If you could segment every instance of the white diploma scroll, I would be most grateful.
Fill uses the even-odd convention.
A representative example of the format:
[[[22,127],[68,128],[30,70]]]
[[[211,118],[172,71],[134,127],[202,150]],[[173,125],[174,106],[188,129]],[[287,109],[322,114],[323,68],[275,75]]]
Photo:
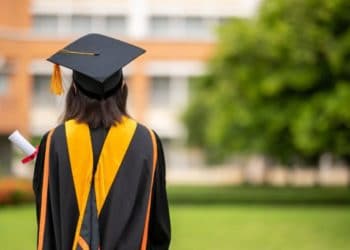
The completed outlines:
[[[18,130],[15,130],[8,138],[8,139],[24,152],[27,156],[30,155],[34,154],[34,153],[36,150],[36,148],[26,139],[22,136]]]

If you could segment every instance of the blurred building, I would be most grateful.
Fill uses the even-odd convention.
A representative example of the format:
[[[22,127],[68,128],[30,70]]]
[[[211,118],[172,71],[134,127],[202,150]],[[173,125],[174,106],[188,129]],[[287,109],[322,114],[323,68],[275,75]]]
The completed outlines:
[[[183,147],[186,133],[179,118],[189,98],[189,79],[201,74],[205,70],[204,63],[212,53],[215,46],[215,30],[218,25],[233,17],[250,17],[255,11],[259,0],[85,0],[2,0],[0,12],[0,153],[0,168],[10,163],[11,148],[7,140],[7,135],[17,128],[27,136],[39,136],[58,123],[57,119],[63,108],[64,97],[55,97],[49,94],[49,83],[52,65],[44,60],[48,56],[82,34],[93,32],[102,33],[134,43],[146,49],[148,52],[125,69],[130,94],[129,103],[129,110],[132,116],[155,129],[163,139],[167,147],[169,166],[188,166],[190,161],[189,153]],[[63,71],[66,90],[71,82],[69,71]]]

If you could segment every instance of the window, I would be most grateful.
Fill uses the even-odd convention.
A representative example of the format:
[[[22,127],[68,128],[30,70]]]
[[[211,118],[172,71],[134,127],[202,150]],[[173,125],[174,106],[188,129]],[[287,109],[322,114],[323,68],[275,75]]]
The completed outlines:
[[[71,23],[72,27],[72,32],[75,33],[81,33],[90,32],[92,29],[92,18],[91,16],[83,15],[74,15],[73,14]]]
[[[150,32],[152,36],[168,36],[168,35],[170,32],[170,18],[165,16],[152,16],[150,22]]]
[[[58,16],[52,15],[36,15],[34,16],[33,17],[33,28],[34,32],[42,34],[54,33],[58,32]]]
[[[8,78],[7,74],[0,73],[0,95],[2,95],[6,94],[8,87]]]
[[[220,17],[218,20],[219,24],[221,25],[226,24],[233,20],[233,18],[231,17]]]
[[[151,82],[151,87],[150,102],[152,106],[156,107],[160,107],[169,106],[170,104],[170,77],[164,77],[152,77]]]
[[[187,31],[188,34],[190,34],[194,32],[197,33],[199,33],[199,31],[203,31],[204,27],[205,29],[203,19],[199,17],[186,17],[185,20]]]
[[[126,17],[124,16],[107,16],[106,19],[106,31],[109,33],[117,34],[121,35],[122,34],[126,34]]]
[[[186,36],[189,36],[195,38],[205,38],[209,37],[212,33],[213,29],[213,25],[211,25],[211,20],[209,19],[205,19],[201,17],[197,17],[193,16],[194,17],[186,17],[185,20],[186,32]]]
[[[33,78],[33,101],[32,99],[33,106],[55,106],[56,104],[56,98],[53,98],[51,94],[50,93],[50,76],[48,75],[35,75]]]
[[[161,37],[181,39],[192,38],[209,38],[213,37],[216,21],[212,18],[207,18],[199,16],[189,16],[185,17],[181,16],[153,16],[150,20],[150,35],[156,37]]]

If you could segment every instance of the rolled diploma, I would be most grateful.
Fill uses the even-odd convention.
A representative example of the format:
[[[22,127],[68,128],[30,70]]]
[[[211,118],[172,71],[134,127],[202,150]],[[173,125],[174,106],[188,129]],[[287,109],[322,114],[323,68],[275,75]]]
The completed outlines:
[[[7,138],[23,151],[26,155],[30,155],[34,153],[36,150],[36,148],[27,140],[22,136],[18,130],[16,130]]]

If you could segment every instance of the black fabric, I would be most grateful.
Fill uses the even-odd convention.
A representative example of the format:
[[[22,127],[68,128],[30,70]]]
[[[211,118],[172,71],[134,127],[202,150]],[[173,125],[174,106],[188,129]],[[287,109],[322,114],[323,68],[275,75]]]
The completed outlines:
[[[107,98],[113,94],[114,94],[116,90],[122,86],[122,82],[123,76],[122,71],[121,69],[107,79],[102,83],[99,82],[87,76],[76,71],[73,71],[73,73],[72,77],[74,82],[79,89],[80,90],[86,95],[92,98],[101,100],[102,99]]]
[[[95,193],[94,184],[94,179],[93,177],[86,208],[81,230],[80,236],[84,238],[84,239],[89,245],[91,250],[97,250],[100,244],[99,233],[98,218]],[[109,130],[101,127],[99,128],[90,128],[90,133],[92,142],[93,150],[93,176],[96,170],[100,154],[107,134]]]
[[[141,239],[144,227],[144,222],[146,213],[151,177],[153,152],[152,147],[152,142],[148,131],[145,127],[138,125],[132,141],[128,149],[118,173],[116,180],[113,184],[109,194],[100,214],[99,220],[101,239],[101,245],[102,249],[115,249],[122,250],[139,249],[141,243]]]
[[[93,168],[93,174],[95,174],[96,169],[101,151],[105,140],[110,128],[104,128],[101,127],[97,128],[89,128],[92,142],[93,150],[93,159],[94,163]]]
[[[101,250],[139,250],[142,236],[147,208],[149,191],[153,192],[148,240],[148,250],[165,250],[169,249],[171,231],[170,226],[169,211],[166,194],[165,175],[165,164],[161,142],[157,136],[157,143],[158,151],[157,168],[155,174],[153,190],[149,190],[151,179],[153,157],[152,142],[148,130],[143,126],[138,124],[134,135],[121,166],[104,203],[98,221]],[[65,136],[65,127],[61,125],[55,129],[52,138],[50,157],[50,167],[49,190],[45,231],[44,250],[67,250],[72,248],[76,226],[79,214],[74,189],[74,185],[71,172]],[[39,226],[40,214],[42,173],[45,154],[45,146],[47,135],[45,135],[41,142],[35,166],[33,182],[33,187],[36,198],[37,222]],[[94,132],[91,132],[94,149],[100,148],[102,135],[97,132],[94,140]],[[101,154],[95,150],[94,154]],[[114,145],[118,146],[117,140]]]
[[[90,191],[83,221],[81,229],[80,235],[87,243],[90,247],[90,250],[98,250],[99,244],[100,246],[99,232],[98,217],[97,212],[96,201],[95,192],[93,186],[92,186],[90,190]]]
[[[166,166],[163,149],[159,136],[155,133],[157,142],[158,158],[157,162],[157,166],[154,178],[154,182],[152,198],[152,204],[150,216],[149,233],[148,250],[160,250],[167,249],[170,241],[171,230],[170,219],[169,214],[164,211],[169,211],[167,195],[166,190],[166,171],[165,166]]]
[[[66,141],[65,132],[65,127],[60,124],[55,130],[52,136],[50,149],[50,157],[49,162],[50,166],[49,177],[49,187],[47,201],[47,210],[44,237],[44,250],[67,249],[71,249],[72,248],[76,224],[78,220],[79,214],[78,206],[74,189],[73,179],[70,167]],[[35,165],[33,181],[33,188],[36,199],[36,204],[37,224],[39,228],[40,218],[41,195],[42,189],[43,168],[44,164],[47,134],[45,134],[40,144],[38,153]]]
[[[73,70],[73,80],[84,93],[92,98],[101,99],[105,98],[111,95],[118,86],[121,86],[122,72],[122,68],[133,60],[144,53],[144,49],[120,40],[100,34],[92,33],[94,34],[88,34],[74,41],[48,58],[47,60],[51,62],[68,68]]]
[[[133,60],[145,52],[145,50],[141,48],[123,41],[114,38],[99,34],[88,34],[72,42],[63,49],[58,51],[50,57],[47,60],[53,63],[58,64],[83,74],[95,80],[100,83],[102,83],[107,79]]]

